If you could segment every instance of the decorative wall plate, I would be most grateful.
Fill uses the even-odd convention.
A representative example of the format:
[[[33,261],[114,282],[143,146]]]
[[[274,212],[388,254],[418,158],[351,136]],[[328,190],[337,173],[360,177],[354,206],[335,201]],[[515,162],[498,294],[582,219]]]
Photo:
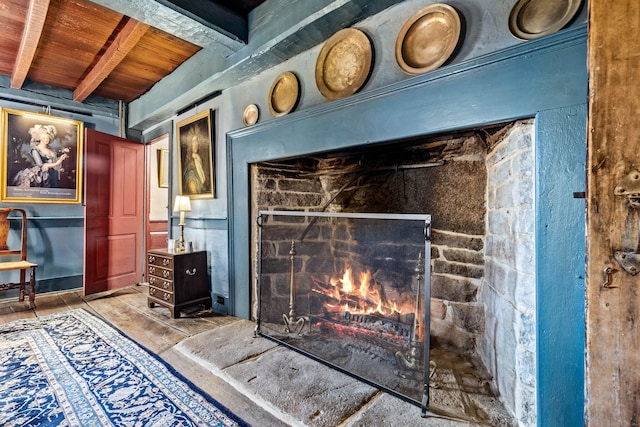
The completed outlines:
[[[509,28],[512,34],[516,37],[525,40],[529,40],[553,33],[558,31],[568,24],[578,11],[583,0],[519,0],[513,8],[510,14],[509,21]]]
[[[294,73],[287,71],[278,76],[273,83],[270,89],[268,97],[268,103],[271,113],[276,117],[288,114],[290,112],[295,108],[298,102],[300,94],[300,85],[298,79]]]
[[[337,99],[348,96],[358,91],[368,79],[373,59],[373,51],[371,42],[365,33],[357,29],[351,28],[338,31],[325,43],[317,59],[315,72],[316,84],[322,95],[329,99]]]
[[[397,37],[395,51],[397,63],[403,71],[415,75],[436,69],[446,62],[454,51],[459,41],[461,29],[461,21],[457,11],[449,5],[436,3],[425,7],[414,14],[403,26]]]
[[[245,109],[243,113],[243,122],[245,126],[249,126],[254,124],[258,121],[259,117],[259,110],[256,104],[249,104]]]

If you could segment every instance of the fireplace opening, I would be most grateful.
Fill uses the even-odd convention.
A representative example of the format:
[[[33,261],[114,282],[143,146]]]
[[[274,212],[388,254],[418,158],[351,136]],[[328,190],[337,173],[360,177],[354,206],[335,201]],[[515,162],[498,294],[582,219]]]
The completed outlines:
[[[431,215],[431,238],[425,274],[430,273],[430,297],[425,302],[428,324],[429,367],[425,370],[429,386],[429,410],[435,413],[492,426],[531,425],[536,423],[535,378],[536,366],[534,222],[533,203],[534,181],[534,119],[527,119],[478,129],[379,144],[368,144],[347,150],[316,153],[251,164],[251,215],[256,219],[261,211],[280,211],[297,213],[278,217],[279,225],[292,226],[301,234],[312,220],[298,213],[350,214]],[[282,285],[260,283],[282,297],[263,302],[258,293],[261,269],[274,267],[278,264],[261,265],[259,226],[253,229],[253,316],[269,311],[263,304],[278,304],[279,326],[284,326],[283,312],[289,316],[287,275],[292,267],[285,262],[279,265]],[[316,286],[317,300],[347,277],[358,282],[361,275],[380,273],[377,268],[356,258],[336,261],[332,268],[313,277],[306,286]],[[332,320],[313,319],[336,333],[342,322],[374,324],[366,314],[334,312]],[[393,326],[404,340],[410,339],[411,321],[405,318]],[[287,246],[286,260],[292,245],[290,241],[277,247],[280,257]],[[403,389],[399,395],[417,403],[420,399]],[[398,365],[402,359],[387,356],[384,361]],[[376,371],[375,353],[366,369]],[[297,312],[294,320],[306,316],[304,312]]]

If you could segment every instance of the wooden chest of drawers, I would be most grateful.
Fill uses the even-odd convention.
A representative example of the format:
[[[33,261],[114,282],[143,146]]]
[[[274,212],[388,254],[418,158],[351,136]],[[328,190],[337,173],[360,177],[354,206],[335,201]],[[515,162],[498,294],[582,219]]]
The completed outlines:
[[[201,305],[205,308],[211,308],[210,284],[207,272],[207,251],[200,251],[185,253],[172,253],[156,249],[148,251],[147,267],[149,287],[148,306],[154,308],[156,303],[169,309],[173,318],[180,318],[180,312],[183,308],[196,305]]]

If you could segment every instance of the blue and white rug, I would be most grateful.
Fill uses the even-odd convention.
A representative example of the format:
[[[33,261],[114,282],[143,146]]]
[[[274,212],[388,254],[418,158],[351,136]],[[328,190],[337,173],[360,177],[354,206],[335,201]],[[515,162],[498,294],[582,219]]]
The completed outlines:
[[[27,320],[16,321],[0,326],[0,425],[5,427],[14,426],[154,426],[248,426],[245,422],[181,377],[156,356],[141,347],[114,328],[83,309]]]

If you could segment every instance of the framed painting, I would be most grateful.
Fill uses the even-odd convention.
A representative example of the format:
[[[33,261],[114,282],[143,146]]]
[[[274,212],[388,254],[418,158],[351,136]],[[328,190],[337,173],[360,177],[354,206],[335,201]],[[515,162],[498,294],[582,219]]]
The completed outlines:
[[[2,132],[1,145],[0,200],[4,202],[47,203],[80,203],[82,198],[82,166],[84,127],[83,122],[49,115],[2,108],[1,113],[1,128]]]
[[[163,188],[169,188],[169,150],[165,148],[157,149],[157,161],[158,183],[158,187]]]
[[[215,198],[214,168],[214,143],[213,139],[214,131],[212,123],[212,110],[207,110],[177,123],[177,133],[178,173],[178,191],[180,195],[186,195],[193,199]]]

